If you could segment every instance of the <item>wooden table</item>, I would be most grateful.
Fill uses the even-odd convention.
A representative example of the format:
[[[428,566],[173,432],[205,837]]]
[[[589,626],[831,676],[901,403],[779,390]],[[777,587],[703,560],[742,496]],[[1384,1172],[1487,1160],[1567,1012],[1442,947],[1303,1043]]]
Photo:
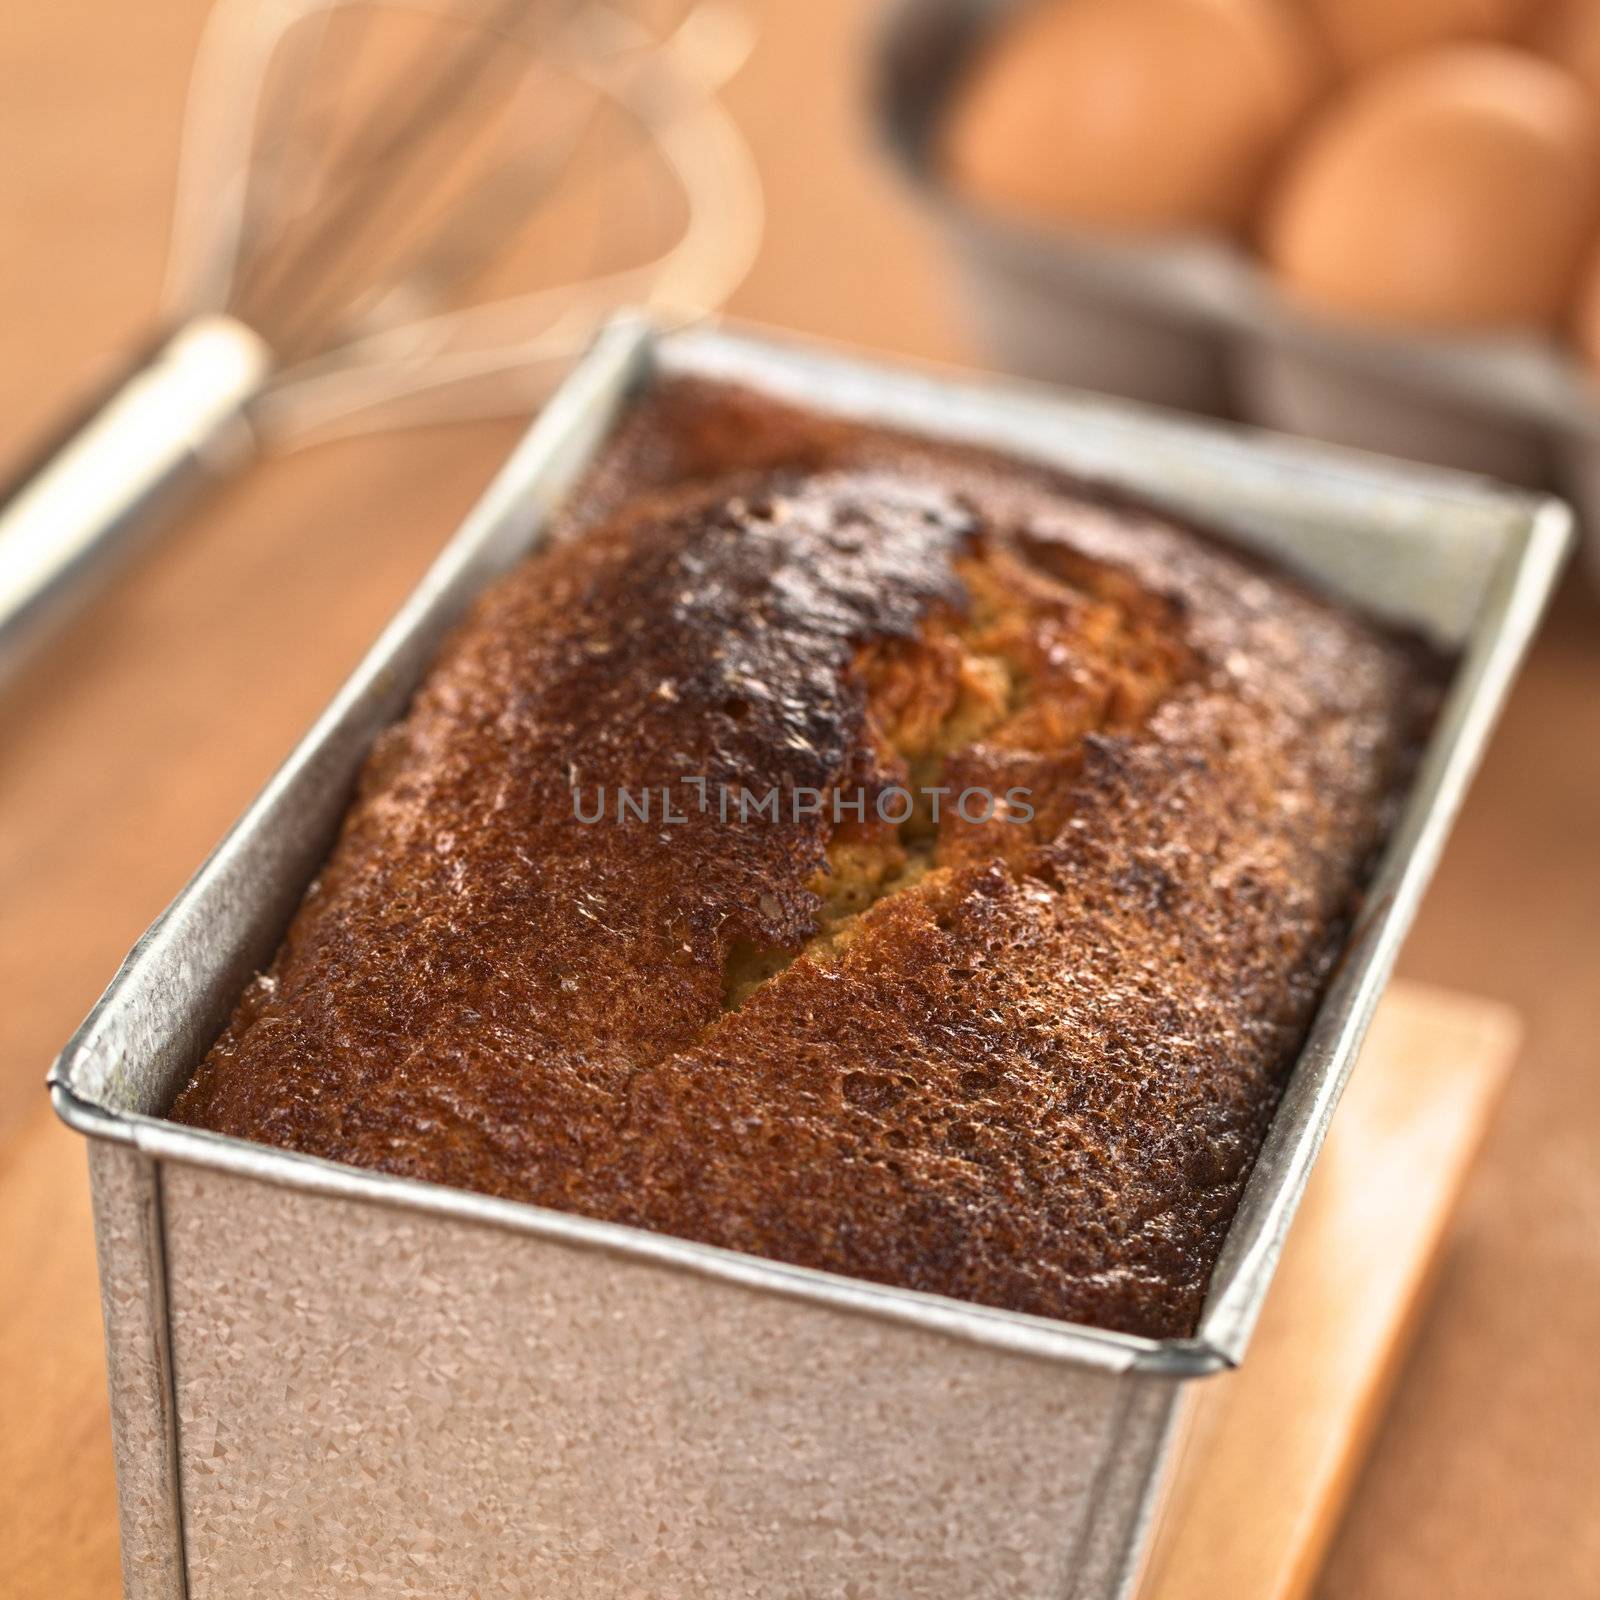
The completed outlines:
[[[106,602],[89,611],[0,703],[0,1241],[0,1561],[8,1591],[60,1600],[107,1593],[111,1533],[97,1347],[76,1151],[48,1124],[40,1084],[48,1061],[127,948],[309,721],[481,487],[518,430],[509,423],[326,446],[264,467],[206,503]],[[1409,974],[1512,1001],[1528,1024],[1526,1047],[1410,1360],[1331,1558],[1324,1593],[1367,1600],[1433,1595],[1540,1598],[1600,1593],[1600,1361],[1600,1088],[1594,1019],[1600,944],[1600,607],[1576,583],[1563,595],[1520,688],[1405,959]],[[18,447],[149,321],[158,281],[177,139],[177,108],[204,0],[113,7],[100,0],[0,6],[0,444]],[[972,359],[955,300],[925,234],[869,147],[857,66],[869,13],[855,0],[767,0],[761,46],[730,96],[761,157],[771,211],[765,252],[733,309],[748,316],[920,357]]]

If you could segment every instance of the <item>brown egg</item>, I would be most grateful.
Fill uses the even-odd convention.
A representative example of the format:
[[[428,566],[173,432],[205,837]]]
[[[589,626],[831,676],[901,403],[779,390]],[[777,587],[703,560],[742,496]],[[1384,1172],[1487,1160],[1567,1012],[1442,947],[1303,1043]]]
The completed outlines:
[[[1272,154],[1311,96],[1317,76],[1306,33],[1289,10],[1268,0],[1038,0],[1005,26],[959,93],[941,139],[942,166],[955,186],[985,204],[1013,213],[1111,231],[1235,227],[1247,217]]]
[[[1509,35],[1521,21],[1532,0],[1302,0],[1335,62],[1346,70],[1357,70],[1395,54],[1455,39],[1491,38]]]
[[[1549,325],[1563,313],[1600,208],[1600,112],[1569,73],[1502,45],[1455,45],[1394,61],[1363,77],[1326,109],[1288,160],[1264,220],[1263,245],[1268,262],[1284,288],[1297,298],[1352,316],[1433,328]]]
[[[1567,68],[1595,95],[1600,96],[1600,0],[1555,0],[1536,14],[1527,33],[1528,42],[1537,50]]]

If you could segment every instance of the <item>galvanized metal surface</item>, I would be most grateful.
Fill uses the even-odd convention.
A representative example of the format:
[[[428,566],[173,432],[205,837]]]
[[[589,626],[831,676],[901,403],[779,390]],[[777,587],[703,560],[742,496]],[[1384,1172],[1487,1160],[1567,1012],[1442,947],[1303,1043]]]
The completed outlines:
[[[99,1142],[94,1162],[130,1595],[146,1596],[372,1592],[402,1594],[1048,1597],[1122,1594],[1136,1568],[1183,1379],[1238,1361],[1345,1073],[1569,538],[1561,505],[1445,474],[1389,466],[1087,399],[912,375],[750,337],[705,331],[662,338],[632,322],[608,329],[328,713],[123,969],[51,1075],[61,1115]],[[1246,1193],[1195,1340],[1150,1341],[875,1286],[486,1197],[338,1166],[165,1123],[160,1115],[277,939],[328,847],[370,738],[399,713],[443,632],[481,584],[525,554],[636,388],[664,370],[746,381],[825,410],[995,445],[1119,483],[1218,524],[1351,598],[1464,651],[1448,704],[1346,960],[1320,1014]]]

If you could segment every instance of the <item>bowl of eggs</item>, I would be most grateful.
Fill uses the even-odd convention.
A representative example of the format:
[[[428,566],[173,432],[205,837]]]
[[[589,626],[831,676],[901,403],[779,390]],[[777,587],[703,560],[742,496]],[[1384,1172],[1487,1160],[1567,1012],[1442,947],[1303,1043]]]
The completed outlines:
[[[965,279],[981,333],[997,363],[1026,375],[1263,423],[1297,433],[1529,483],[1563,482],[1600,517],[1600,0],[902,0],[884,28],[878,79],[880,119],[896,158],[939,223]]]

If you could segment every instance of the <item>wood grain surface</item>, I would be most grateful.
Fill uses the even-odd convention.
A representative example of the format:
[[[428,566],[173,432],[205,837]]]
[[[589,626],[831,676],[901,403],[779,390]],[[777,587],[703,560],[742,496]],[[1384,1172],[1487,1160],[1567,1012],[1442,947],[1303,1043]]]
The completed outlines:
[[[0,699],[0,1323],[0,1589],[54,1600],[110,1593],[108,1456],[100,1408],[79,1153],[49,1123],[40,1085],[49,1060],[135,938],[305,728],[503,457],[518,427],[496,424],[334,444],[266,464],[204,502],[111,594],[91,608]],[[1600,923],[1600,606],[1573,580],[1544,631],[1404,959],[1407,974],[1512,1001],[1528,1024],[1526,1047],[1441,1269],[1437,1288],[1331,1555],[1321,1592],[1337,1600],[1600,1595],[1600,1361],[1600,1078],[1595,1022]],[[153,316],[171,198],[180,100],[204,0],[117,6],[98,0],[0,5],[0,449],[19,452]],[[862,113],[861,61],[873,11],[858,0],[763,0],[761,44],[729,96],[757,149],[771,208],[765,251],[733,307],[738,314],[920,358],[973,361],[958,302],[930,235],[882,167]]]

